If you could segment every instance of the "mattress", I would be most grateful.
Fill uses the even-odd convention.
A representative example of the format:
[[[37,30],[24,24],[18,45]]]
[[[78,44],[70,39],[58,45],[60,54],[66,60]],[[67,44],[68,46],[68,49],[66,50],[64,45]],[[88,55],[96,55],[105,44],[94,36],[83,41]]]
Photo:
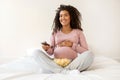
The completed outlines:
[[[54,74],[50,73],[41,73],[41,68],[40,70],[38,66],[37,65],[37,64],[32,58],[28,57],[23,57],[15,61],[5,64],[0,65],[0,80],[120,80],[120,63],[115,60],[112,59],[107,57],[101,56],[95,56],[95,58],[93,64],[85,71],[81,72],[78,74],[66,74],[58,73]]]

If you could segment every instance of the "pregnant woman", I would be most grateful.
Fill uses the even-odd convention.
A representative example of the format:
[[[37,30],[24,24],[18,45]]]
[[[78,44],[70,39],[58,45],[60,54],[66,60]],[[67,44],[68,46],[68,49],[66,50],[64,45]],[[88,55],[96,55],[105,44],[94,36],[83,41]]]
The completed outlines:
[[[41,50],[35,50],[33,53],[33,54],[36,58],[38,63],[39,63],[43,70],[46,70],[55,73],[60,73],[58,72],[65,73],[75,72],[78,73],[86,69],[90,66],[93,60],[93,54],[88,50],[88,46],[84,35],[83,33],[83,29],[81,27],[81,15],[79,11],[74,7],[70,5],[60,5],[60,6],[57,10],[54,20],[53,25],[53,30],[50,41],[52,42],[49,44],[46,43],[45,45],[43,42],[42,48],[50,55],[54,55],[54,59],[51,59],[46,56]],[[62,60],[61,62],[63,63],[65,58],[66,62],[68,61],[68,62],[64,67],[58,63],[60,62],[58,61]]]

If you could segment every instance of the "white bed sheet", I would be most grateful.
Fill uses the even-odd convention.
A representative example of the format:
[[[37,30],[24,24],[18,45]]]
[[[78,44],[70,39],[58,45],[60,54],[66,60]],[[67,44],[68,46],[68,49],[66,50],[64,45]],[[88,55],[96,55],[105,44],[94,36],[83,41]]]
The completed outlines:
[[[26,57],[16,60],[18,61],[16,61],[12,63],[3,65],[2,68],[0,65],[0,80],[120,80],[120,63],[110,58],[105,57],[101,56],[96,56],[93,63],[87,70],[82,72],[79,74],[65,74],[67,75],[58,73],[56,74],[48,74],[42,73],[41,75],[40,70],[34,60],[29,57],[30,58],[24,58]],[[4,66],[4,70],[3,68]],[[30,66],[32,67],[29,67]],[[25,68],[26,67],[28,68]],[[12,69],[13,68],[15,69]]]

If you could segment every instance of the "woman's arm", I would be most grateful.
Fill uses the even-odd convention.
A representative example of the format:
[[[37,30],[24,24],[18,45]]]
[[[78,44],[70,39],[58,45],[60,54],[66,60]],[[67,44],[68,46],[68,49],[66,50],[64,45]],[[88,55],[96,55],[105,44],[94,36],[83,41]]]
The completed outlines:
[[[50,47],[46,52],[51,55],[53,54],[55,45],[55,34],[52,34],[50,38]]]
[[[88,45],[86,41],[85,37],[82,31],[78,30],[79,43],[74,43],[72,47],[73,47],[73,48],[76,52],[81,53],[88,50]]]

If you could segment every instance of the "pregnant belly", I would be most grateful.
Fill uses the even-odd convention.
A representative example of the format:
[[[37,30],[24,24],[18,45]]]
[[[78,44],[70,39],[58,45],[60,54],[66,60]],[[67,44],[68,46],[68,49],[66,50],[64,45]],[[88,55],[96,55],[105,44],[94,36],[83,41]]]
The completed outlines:
[[[56,49],[55,47],[54,54],[55,58],[64,58],[73,59],[77,57],[77,54],[72,48],[68,47],[57,47]]]

